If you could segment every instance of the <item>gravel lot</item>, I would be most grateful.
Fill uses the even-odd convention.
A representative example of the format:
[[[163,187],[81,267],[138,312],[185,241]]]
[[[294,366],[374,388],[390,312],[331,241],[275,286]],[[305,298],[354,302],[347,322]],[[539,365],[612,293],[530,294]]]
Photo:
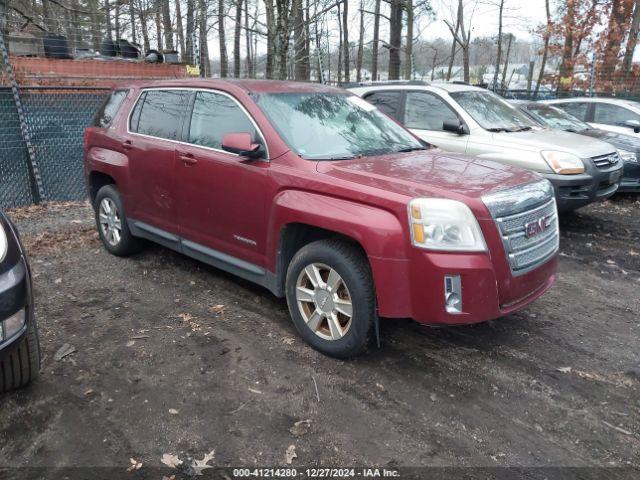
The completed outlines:
[[[496,321],[468,327],[428,328],[409,321],[382,320],[383,347],[353,361],[337,361],[312,351],[297,337],[284,301],[273,297],[265,290],[153,244],[142,253],[129,259],[114,258],[101,248],[88,204],[53,204],[10,211],[31,256],[44,361],[41,378],[31,387],[3,397],[0,418],[0,467],[77,466],[129,468],[132,458],[145,469],[160,466],[164,454],[197,459],[215,450],[211,465],[285,466],[286,450],[296,447],[292,466],[448,466],[623,467],[628,470],[608,470],[637,478],[640,471],[640,202],[634,196],[623,196],[563,219],[559,280],[552,290],[527,309]],[[54,355],[65,342],[77,351],[56,362]]]

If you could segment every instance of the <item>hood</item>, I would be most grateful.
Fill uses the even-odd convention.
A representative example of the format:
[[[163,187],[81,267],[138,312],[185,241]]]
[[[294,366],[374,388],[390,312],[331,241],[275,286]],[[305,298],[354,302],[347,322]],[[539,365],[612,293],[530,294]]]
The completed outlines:
[[[516,148],[525,148],[529,150],[554,150],[566,152],[577,155],[581,158],[588,158],[613,153],[614,149],[608,143],[592,138],[585,138],[584,136],[569,132],[543,129],[534,129],[534,130],[519,132],[502,132],[493,134],[493,138],[504,145],[512,145]]]
[[[619,149],[627,150],[636,153],[640,153],[640,139],[632,136],[621,133],[602,130],[600,129],[587,129],[580,132],[580,134],[599,139],[599,140],[607,142]]]
[[[318,172],[340,179],[412,197],[435,197],[461,200],[467,197],[479,197],[488,193],[539,180],[540,176],[533,172],[470,156],[450,154],[437,149],[341,161],[319,161],[317,167]]]

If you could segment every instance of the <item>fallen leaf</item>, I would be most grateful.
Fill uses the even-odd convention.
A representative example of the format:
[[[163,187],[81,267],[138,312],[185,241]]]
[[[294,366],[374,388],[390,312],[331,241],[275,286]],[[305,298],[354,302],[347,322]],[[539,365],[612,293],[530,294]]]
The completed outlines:
[[[126,347],[131,347],[135,345],[135,341],[133,340],[131,340],[126,343]]]
[[[213,467],[207,463],[214,459],[215,450],[213,450],[204,456],[202,460],[194,459],[194,463],[190,467],[194,470],[194,475],[202,475],[202,470]]]
[[[72,354],[76,352],[76,348],[73,345],[66,343],[60,347],[56,353],[55,352],[54,359],[55,361],[59,361],[61,360],[67,356]]]
[[[286,344],[287,345],[293,345],[294,342],[294,338],[292,337],[288,337],[286,336],[281,338],[282,343]]]
[[[169,414],[174,415],[178,415],[179,411],[173,408],[171,408],[168,410]]]
[[[176,468],[183,463],[176,455],[173,455],[165,453],[162,457],[161,459],[161,463],[171,468]]]
[[[60,284],[62,282],[62,278],[58,278],[54,280],[55,285],[56,284]]]
[[[94,391],[93,389],[89,389],[84,392],[85,397],[86,396],[87,396],[93,393]]]
[[[297,458],[297,455],[295,449],[295,445],[290,445],[287,449],[285,455],[285,460],[287,464],[291,464],[293,460],[293,459]]]
[[[259,394],[263,394],[262,393],[260,390],[254,389],[250,387],[249,386],[248,390],[253,393]]]
[[[305,419],[307,420],[302,420],[295,422],[293,426],[289,430],[292,435],[297,436],[302,436],[306,434],[309,430],[311,422],[311,420]]]
[[[224,313],[225,309],[225,307],[223,304],[219,304],[217,305],[216,305],[209,307],[208,311],[217,315]]]
[[[560,367],[556,369],[558,372],[565,373],[570,373],[572,371],[572,367]]]
[[[130,462],[131,464],[127,470],[129,472],[133,471],[134,470],[138,470],[142,467],[142,463],[133,458],[130,458]]]

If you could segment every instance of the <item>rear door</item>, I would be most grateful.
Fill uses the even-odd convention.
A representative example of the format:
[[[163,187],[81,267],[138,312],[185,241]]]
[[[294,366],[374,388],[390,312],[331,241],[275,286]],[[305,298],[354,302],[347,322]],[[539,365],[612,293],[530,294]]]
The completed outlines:
[[[177,234],[175,201],[174,196],[176,146],[181,134],[186,111],[192,91],[180,89],[151,89],[143,92],[137,102],[129,119],[129,135],[123,146],[128,153],[130,178],[128,206],[128,216],[133,219],[171,233]]]
[[[444,150],[459,153],[465,153],[469,136],[443,130],[443,122],[448,121],[457,122],[461,120],[456,112],[439,96],[430,92],[418,91],[407,91],[404,109],[404,126],[409,129],[420,138]]]
[[[194,253],[211,256],[210,260],[229,262],[237,266],[237,262],[224,255],[229,255],[255,265],[264,266],[264,257],[266,238],[266,196],[269,162],[264,159],[247,159],[221,149],[222,136],[228,133],[250,133],[254,142],[262,144],[266,148],[263,138],[250,116],[237,100],[222,91],[204,90],[195,94],[190,120],[185,124],[184,141],[178,148],[174,174],[176,180],[175,197],[178,217],[180,221],[180,236],[184,238],[183,248]],[[203,246],[210,250],[202,250]]]

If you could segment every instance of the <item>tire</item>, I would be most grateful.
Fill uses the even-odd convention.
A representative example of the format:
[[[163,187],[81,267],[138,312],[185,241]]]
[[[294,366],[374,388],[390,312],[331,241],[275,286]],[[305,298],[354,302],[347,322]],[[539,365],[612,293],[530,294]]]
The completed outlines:
[[[285,289],[290,314],[297,329],[302,338],[315,349],[331,357],[346,358],[357,356],[365,351],[371,336],[376,306],[375,293],[372,275],[366,256],[357,246],[342,240],[321,240],[310,243],[299,250],[292,259],[287,270]],[[349,299],[351,307],[351,318],[342,312],[349,312]],[[336,274],[340,277],[340,282],[335,282]],[[327,290],[329,284],[333,284],[334,288]],[[312,277],[317,280],[314,285]],[[336,318],[339,323],[336,328]]]
[[[119,256],[128,256],[141,250],[142,246],[142,240],[133,236],[130,231],[127,223],[121,198],[119,193],[114,185],[107,185],[100,188],[96,196],[94,207],[96,223],[100,238],[105,248],[114,255]],[[116,226],[114,222],[108,226],[101,223],[101,214],[109,213],[103,210],[103,201],[112,209],[115,207],[116,217],[119,222],[119,233],[117,237],[110,235],[109,230]],[[104,216],[102,221],[106,221]]]
[[[37,326],[35,319],[31,319],[26,333],[16,346],[12,346],[10,351],[0,361],[0,393],[6,392],[26,386],[28,384],[39,376],[40,364],[40,352]]]

